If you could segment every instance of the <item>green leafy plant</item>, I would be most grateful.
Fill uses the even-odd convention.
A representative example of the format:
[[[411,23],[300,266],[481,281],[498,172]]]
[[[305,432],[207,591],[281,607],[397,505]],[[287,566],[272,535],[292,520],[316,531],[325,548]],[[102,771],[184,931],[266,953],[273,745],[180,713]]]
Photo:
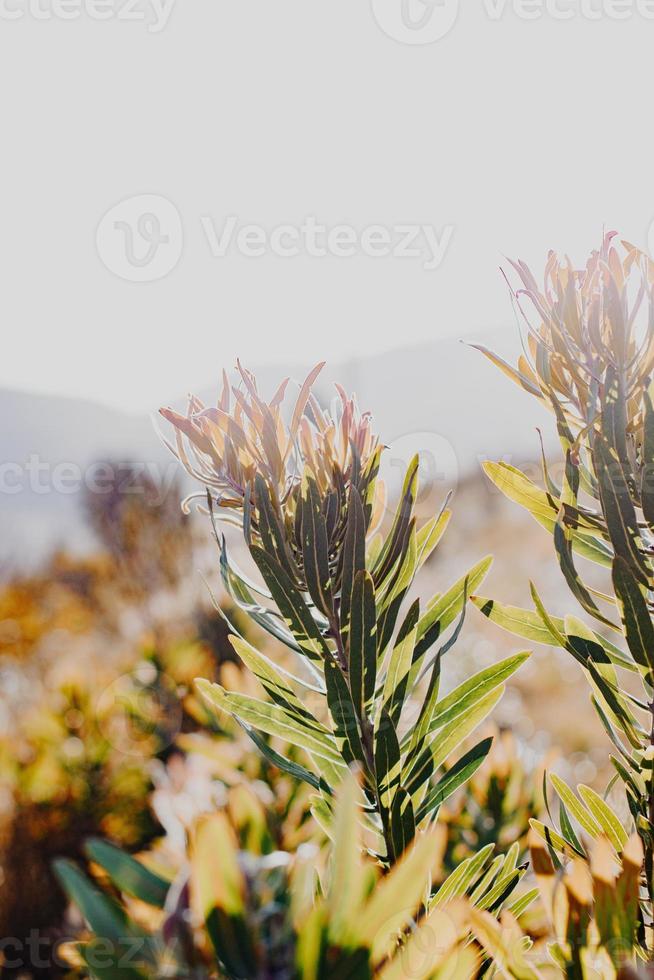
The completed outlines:
[[[253,621],[287,649],[287,662],[275,661],[237,635],[232,641],[238,656],[259,681],[267,700],[231,692],[201,679],[197,687],[215,710],[235,717],[270,761],[314,787],[313,816],[332,834],[334,796],[350,765],[359,768],[368,848],[387,869],[397,861],[419,832],[434,823],[443,803],[479,768],[491,747],[491,738],[478,741],[453,764],[452,757],[499,701],[505,682],[528,656],[522,652],[474,675],[439,700],[443,658],[461,631],[468,592],[479,587],[492,561],[487,557],[423,608],[417,597],[404,609],[416,575],[437,546],[451,515],[446,508],[419,527],[414,511],[418,485],[418,457],[410,461],[398,505],[388,528],[383,528],[383,487],[378,475],[382,448],[372,431],[371,420],[340,388],[333,412],[323,411],[311,390],[322,364],[303,383],[288,424],[281,409],[288,382],[284,381],[268,404],[260,397],[253,375],[239,367],[240,386],[231,386],[227,378],[217,407],[206,408],[193,397],[186,417],[169,409],[161,410],[176,430],[175,454],[204,485],[220,551],[221,574],[227,592]],[[252,581],[235,563],[220,530],[221,520],[238,528],[262,581]],[[263,735],[278,736],[305,751],[307,766],[272,752]]]
[[[56,869],[64,890],[81,911],[88,931],[68,952],[79,973],[99,978],[224,977],[251,980],[273,977],[312,980],[383,978],[387,980],[467,980],[476,974],[482,958],[469,936],[470,909],[486,911],[490,917],[503,907],[515,877],[521,878],[525,870],[516,868],[517,848],[494,860],[492,845],[460,864],[444,881],[440,865],[445,835],[441,826],[432,826],[418,837],[387,874],[366,850],[358,782],[346,772],[335,796],[332,846],[321,851],[301,849],[295,854],[266,850],[266,812],[251,799],[246,813],[229,808],[199,818],[191,835],[187,864],[172,883],[161,875],[152,856],[146,860],[129,855],[104,840],[89,840],[87,847],[91,876],[69,860],[57,862]],[[517,918],[535,897],[529,892],[506,907]],[[247,823],[248,852],[242,850]]]
[[[651,776],[654,756],[654,622],[653,618],[654,492],[654,413],[651,377],[654,366],[654,263],[630,244],[616,245],[610,232],[580,272],[550,253],[542,290],[524,263],[513,264],[523,284],[515,299],[529,327],[528,352],[514,368],[485,351],[511,377],[553,412],[565,462],[561,487],[554,482],[543,456],[543,488],[506,463],[486,463],[486,474],[508,497],[522,505],[552,535],[559,564],[570,590],[595,624],[593,629],[573,615],[561,619],[549,614],[532,584],[534,610],[517,609],[478,595],[472,600],[487,617],[516,635],[565,649],[582,666],[591,687],[593,705],[614,747],[611,762],[626,794],[631,820],[644,848],[643,903],[639,916],[638,939],[643,957],[654,957],[651,929],[654,900],[654,788]],[[617,856],[622,855],[628,838],[621,821],[604,799],[585,786],[578,787],[579,797],[555,775],[550,779],[560,802],[560,832],[534,825],[557,852],[581,857],[586,849],[575,828],[591,839],[606,835]],[[581,574],[579,558],[601,566],[609,584]],[[524,296],[536,312],[535,326],[521,309]]]
[[[243,728],[269,767],[306,788],[315,822],[329,839],[328,847],[292,850],[280,839],[272,851],[273,829],[253,795],[240,785],[240,802],[199,818],[190,836],[187,860],[172,879],[158,869],[155,854],[142,861],[99,839],[86,844],[92,879],[70,860],[56,863],[58,878],[88,927],[72,956],[81,975],[152,977],[381,977],[468,978],[478,970],[479,952],[469,936],[467,905],[497,915],[505,907],[518,916],[533,896],[511,897],[526,872],[517,840],[496,856],[493,842],[460,856],[449,876],[441,871],[447,829],[436,820],[444,803],[477,772],[489,753],[492,738],[467,742],[501,697],[505,683],[528,656],[523,652],[478,672],[441,697],[442,661],[462,630],[468,593],[482,583],[491,562],[486,558],[424,607],[409,595],[417,573],[436,547],[450,518],[446,508],[420,527],[413,512],[418,490],[418,458],[410,463],[397,509],[384,525],[383,487],[378,477],[381,448],[366,417],[343,392],[332,415],[322,411],[310,390],[316,371],[306,381],[287,425],[281,412],[285,382],[269,404],[259,397],[253,377],[241,370],[243,389],[226,386],[217,409],[205,409],[193,400],[187,418],[165,411],[177,430],[175,452],[208,487],[206,498],[219,546],[222,580],[233,601],[268,638],[256,647],[234,628],[231,643],[246,671],[237,686],[200,679],[196,686],[218,720]],[[232,557],[238,548],[252,559],[257,580],[248,576]],[[236,526],[241,538],[229,552],[220,522]]]
[[[521,857],[526,851],[531,819],[541,816],[544,805],[542,787],[542,765],[531,771],[520,754],[515,736],[508,729],[494,734],[492,748],[482,766],[442,811],[441,820],[447,826],[447,845],[444,863],[447,868],[455,868],[460,861],[474,854],[491,842],[497,852],[502,853],[517,843]]]
[[[531,863],[535,876],[541,905],[550,931],[545,940],[535,942],[526,934],[511,911],[503,912],[499,921],[483,911],[471,908],[468,913],[473,934],[500,974],[515,980],[540,980],[553,975],[578,980],[594,977],[627,980],[638,976],[638,951],[633,939],[639,925],[639,891],[643,860],[642,844],[635,833],[626,843],[618,860],[609,838],[601,836],[593,842],[588,859],[575,855],[566,868],[562,868],[554,852],[535,832],[530,839]]]

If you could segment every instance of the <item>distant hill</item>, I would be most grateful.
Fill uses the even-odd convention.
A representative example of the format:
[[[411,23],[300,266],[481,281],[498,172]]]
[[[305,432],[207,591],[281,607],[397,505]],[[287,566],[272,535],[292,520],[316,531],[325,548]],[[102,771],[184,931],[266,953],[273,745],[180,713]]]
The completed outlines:
[[[327,366],[315,389],[323,403],[334,395],[333,381],[337,380],[349,391],[356,391],[361,407],[373,411],[376,429],[390,446],[386,471],[392,484],[415,451],[426,453],[443,494],[460,477],[478,474],[480,459],[507,457],[518,463],[538,458],[539,450],[535,427],[546,422],[546,413],[533,399],[513,385],[478,352],[457,341],[445,340],[396,351]],[[0,390],[0,411],[5,422],[0,439],[0,561],[24,564],[40,558],[60,543],[74,550],[89,548],[91,540],[82,520],[79,490],[84,481],[99,476],[90,466],[97,460],[138,461],[169,480],[177,465],[161,442],[149,417],[122,413],[88,401]],[[271,393],[285,373],[301,381],[310,365],[291,364],[287,367],[252,365],[264,394]],[[485,344],[513,361],[519,343],[512,331],[481,335]],[[216,388],[200,393],[207,402],[216,400]],[[550,438],[551,447],[551,424],[543,425]],[[184,399],[175,399],[174,404],[181,408]]]
[[[119,412],[91,402],[60,397],[36,395],[6,389],[0,391],[0,411],[4,424],[0,439],[0,557],[3,563],[23,565],[40,558],[59,545],[64,545],[72,550],[84,550],[91,544],[91,538],[83,523],[80,506],[81,488],[87,483],[102,486],[103,472],[91,466],[102,460],[127,461],[135,460],[161,467],[169,455],[158,439],[149,418]]]
[[[334,394],[333,382],[338,381],[349,391],[356,392],[361,408],[372,411],[377,429],[388,443],[411,434],[427,432],[440,435],[453,445],[462,474],[477,468],[479,459],[509,454],[518,459],[537,459],[539,454],[536,426],[551,430],[551,416],[535,400],[512,383],[478,351],[468,345],[478,340],[510,362],[514,361],[520,352],[519,338],[514,330],[497,330],[463,342],[449,339],[379,354],[372,351],[367,358],[326,365],[314,387],[322,402],[328,401]],[[255,370],[264,395],[272,394],[281,377],[287,374],[300,382],[312,365],[292,363],[287,366],[248,366]],[[199,394],[208,403],[217,399],[218,379],[215,388],[200,390]]]

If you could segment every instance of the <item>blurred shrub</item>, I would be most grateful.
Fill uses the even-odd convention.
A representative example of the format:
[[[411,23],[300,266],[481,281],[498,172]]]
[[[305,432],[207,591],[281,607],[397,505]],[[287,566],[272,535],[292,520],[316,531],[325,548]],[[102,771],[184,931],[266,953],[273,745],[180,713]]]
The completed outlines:
[[[92,869],[101,870],[102,890],[70,862],[57,862],[57,872],[66,890],[81,911],[89,929],[83,941],[68,946],[68,955],[84,975],[108,976],[130,964],[132,977],[221,977],[261,980],[268,978],[397,978],[467,980],[476,972],[478,953],[463,942],[466,932],[464,909],[458,897],[483,870],[482,860],[466,883],[449,878],[435,894],[429,909],[424,906],[424,875],[441,880],[442,830],[434,827],[417,839],[387,876],[363,848],[357,785],[352,777],[342,781],[335,810],[333,849],[303,848],[294,855],[269,849],[265,810],[249,790],[243,791],[235,806],[231,792],[225,808],[197,820],[192,827],[188,867],[173,881],[157,872],[153,857],[145,855],[138,862],[101,841],[90,841],[86,847]]]
[[[448,836],[445,865],[454,869],[460,861],[493,842],[499,852],[505,852],[516,843],[523,854],[526,850],[531,819],[540,816],[544,806],[542,786],[543,767],[530,768],[519,751],[515,736],[511,731],[505,730],[495,734],[491,750],[483,764],[443,813],[442,819],[447,823]]]
[[[479,560],[465,576],[428,600],[411,596],[416,575],[439,544],[451,515],[446,506],[422,523],[415,512],[419,491],[419,456],[409,461],[399,499],[385,534],[380,528],[384,514],[385,488],[379,474],[383,446],[372,428],[371,417],[339,386],[331,409],[322,410],[311,390],[323,364],[316,365],[302,385],[291,411],[285,413],[284,400],[290,379],[283,380],[269,403],[260,396],[255,377],[239,365],[234,384],[226,376],[217,406],[206,407],[193,396],[185,416],[168,408],[161,411],[174,427],[177,455],[190,474],[203,483],[218,546],[223,583],[231,598],[255,623],[287,648],[284,665],[238,635],[231,641],[242,663],[258,680],[262,697],[243,697],[199,677],[196,686],[220,719],[226,714],[236,719],[267,758],[314,789],[313,817],[329,834],[335,793],[349,765],[361,769],[369,847],[388,870],[416,837],[438,819],[442,805],[475,773],[489,752],[492,739],[477,740],[463,756],[459,751],[503,695],[505,683],[530,654],[517,654],[469,677],[445,697],[440,696],[443,662],[461,634],[469,589],[482,584],[492,559]],[[235,526],[263,585],[244,574],[227,547],[221,525]],[[265,735],[280,736],[306,753],[306,765],[270,751]]]
[[[541,844],[534,857],[535,870],[550,861],[549,879],[562,878],[565,912],[558,917],[553,907],[550,917],[556,940],[549,952],[565,976],[584,977],[592,967],[600,977],[632,975],[637,960],[654,963],[652,920],[654,913],[654,579],[654,404],[654,263],[649,256],[609,231],[582,269],[573,269],[569,259],[549,253],[541,286],[524,262],[512,263],[521,283],[514,297],[529,332],[523,354],[515,367],[484,351],[513,380],[551,411],[559,438],[563,464],[558,482],[543,455],[542,488],[506,461],[483,465],[489,478],[510,499],[521,505],[553,537],[553,550],[568,589],[592,625],[572,614],[561,618],[549,613],[532,583],[533,609],[519,609],[480,595],[472,600],[490,620],[520,637],[563,649],[580,665],[589,684],[591,702],[614,751],[608,756],[614,773],[603,796],[582,782],[574,788],[554,773],[549,778],[558,802],[558,823],[548,809],[549,825],[531,820]],[[509,976],[527,976],[519,962]]]
[[[115,570],[108,556],[80,559],[73,559],[60,552],[38,573],[12,578],[0,588],[0,657],[9,657],[24,661],[37,651],[40,643],[51,634],[61,630],[73,635],[83,635],[105,621],[101,593],[103,583],[114,581]]]
[[[643,871],[643,847],[636,833],[626,843],[618,858],[608,837],[600,837],[593,843],[588,858],[570,854],[571,862],[564,868],[554,853],[537,833],[530,836],[531,859],[545,921],[545,932],[534,942],[510,912],[503,913],[499,921],[476,909],[470,909],[470,918],[473,932],[497,974],[512,980],[544,980],[548,977],[567,978],[571,980],[631,980],[651,977],[651,970],[643,963],[635,939],[639,929],[640,911],[640,884]]]
[[[52,877],[50,863],[55,855],[79,856],[84,837],[100,833],[131,847],[140,847],[162,830],[150,806],[154,760],[167,758],[179,733],[192,731],[206,718],[190,688],[196,674],[218,678],[218,663],[233,656],[227,637],[229,630],[220,612],[198,603],[185,584],[194,546],[189,520],[179,509],[179,486],[175,481],[165,492],[136,468],[107,465],[108,481],[99,493],[87,494],[85,507],[103,550],[94,556],[77,557],[58,552],[41,569],[7,580],[0,590],[0,836],[0,928],[4,936],[26,936],[31,928],[55,929],[63,914],[62,897]]]
[[[86,488],[83,503],[88,521],[104,550],[111,558],[118,572],[116,582],[136,599],[175,585],[191,568],[192,544],[188,516],[180,509],[181,486],[177,478],[171,482],[155,480],[140,464],[107,464],[106,478],[92,489]]]
[[[184,680],[192,669],[213,670],[213,659],[208,648],[191,643],[161,654],[147,649],[131,666],[94,663],[92,670],[83,670],[70,659],[68,672],[60,664],[46,674],[40,693],[13,720],[8,732],[0,737],[0,786],[2,790],[2,832],[0,845],[4,886],[0,894],[0,927],[5,935],[24,935],[30,927],[53,924],[61,911],[61,900],[53,886],[48,863],[56,854],[79,854],[83,837],[98,832],[131,846],[139,846],[152,837],[159,827],[150,810],[148,797],[153,787],[150,761],[167,753],[180,730],[194,727],[193,718],[184,712]]]

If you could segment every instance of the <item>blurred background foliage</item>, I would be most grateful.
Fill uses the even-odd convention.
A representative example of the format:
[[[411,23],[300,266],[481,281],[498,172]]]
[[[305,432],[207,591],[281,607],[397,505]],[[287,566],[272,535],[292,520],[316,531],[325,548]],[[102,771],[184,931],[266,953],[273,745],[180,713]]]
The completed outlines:
[[[54,857],[82,860],[88,837],[104,837],[153,863],[172,881],[185,865],[187,833],[201,812],[225,811],[245,853],[295,853],[304,844],[321,847],[321,832],[309,817],[308,790],[255,752],[247,735],[225,715],[220,729],[193,691],[192,680],[199,675],[217,681],[227,689],[254,694],[257,682],[238,668],[223,613],[249,638],[251,627],[220,591],[212,540],[180,508],[181,487],[161,488],[134,475],[135,492],[88,496],[84,509],[99,541],[96,553],[82,558],[57,552],[42,569],[28,575],[5,574],[0,591],[0,926],[3,936],[24,940],[34,928],[51,943],[65,942],[84,931],[78,912],[68,905],[50,867]],[[449,833],[443,851],[444,873],[492,839],[504,850],[516,842],[524,855],[529,817],[540,809],[539,778],[517,726],[516,735],[504,730],[475,779],[442,810]],[[486,621],[473,611],[474,621],[450,683],[460,681],[472,664],[479,669],[500,656],[487,638]],[[56,975],[51,964],[39,970],[31,955],[15,956],[7,948],[3,975]],[[519,718],[523,694],[513,683],[506,694],[510,713]],[[266,650],[282,656],[274,641],[266,639]],[[440,557],[421,572],[429,580]],[[288,755],[289,746],[272,740],[273,746]],[[57,967],[62,976],[72,967]]]
[[[651,856],[650,824],[642,819],[631,837],[628,806],[609,779],[608,737],[596,723],[583,677],[555,645],[536,645],[532,657],[514,677],[481,734],[493,736],[492,749],[472,777],[441,808],[438,832],[421,858],[431,875],[428,900],[408,888],[402,861],[382,878],[376,861],[357,848],[352,807],[336,810],[332,844],[311,814],[311,789],[274,763],[283,757],[306,769],[303,751],[268,735],[265,758],[227,712],[210,712],[192,684],[199,676],[231,693],[261,698],[261,686],[241,667],[229,640],[230,626],[282,667],[287,654],[277,640],[265,636],[222,591],[216,551],[206,525],[178,507],[185,488],[180,482],[161,485],[140,467],[119,466],[120,481],[103,493],[87,494],[82,506],[97,549],[83,557],[60,551],[30,574],[3,569],[0,592],[0,975],[86,977],[102,937],[139,938],[142,956],[134,969],[92,968],[90,976],[183,977],[265,976],[440,977],[504,976],[527,980],[550,976],[618,978],[635,977],[630,959],[635,932],[642,950],[648,942],[638,890],[644,853]],[[445,691],[524,646],[503,630],[530,601],[530,579],[554,618],[570,612],[566,581],[552,556],[550,535],[489,482],[471,475],[456,487],[452,523],[438,551],[423,565],[414,591],[432,593],[490,551],[496,560],[483,591],[503,603],[473,595],[461,637],[443,675]],[[447,933],[442,959],[409,968],[394,955],[399,945],[434,948],[432,925]],[[611,593],[610,571],[599,566],[572,589],[583,598]],[[486,470],[517,471],[530,487],[540,481],[542,462],[487,463]],[[567,463],[545,463],[547,490],[569,481],[578,457],[567,449]],[[401,921],[381,922],[374,901],[375,890],[405,904]],[[420,518],[431,518],[441,508],[428,482],[415,501]],[[643,730],[635,765],[648,787],[653,751]],[[519,874],[521,881],[509,906],[493,886]],[[431,917],[440,895],[447,895],[448,924]],[[230,553],[240,563],[245,551],[227,529]],[[387,947],[374,930],[389,929],[394,941]],[[345,868],[356,899],[346,904]],[[654,446],[651,401],[644,412]],[[33,933],[46,951],[34,955]],[[381,519],[388,530],[392,506]],[[577,837],[567,811],[581,828]]]
[[[221,591],[214,544],[203,521],[181,513],[182,486],[157,487],[149,478],[137,492],[94,495],[83,507],[97,539],[96,551],[82,557],[58,551],[37,571],[22,575],[5,568],[0,590],[0,906],[1,935],[24,940],[33,928],[53,944],[84,934],[79,913],[67,903],[50,867],[55,857],[83,860],[85,839],[99,835],[151,860],[173,881],[185,864],[188,830],[202,810],[233,809],[233,793],[253,795],[266,813],[267,848],[293,854],[305,842],[320,847],[324,841],[309,815],[308,792],[262,758],[239,727],[224,716],[220,730],[192,691],[192,679],[202,675],[230,689],[256,694],[256,683],[238,668],[222,611],[252,640],[251,626]],[[494,714],[494,747],[478,773],[444,806],[441,818],[448,828],[442,857],[444,874],[492,840],[504,851],[518,842],[522,861],[527,851],[528,818],[542,811],[542,766],[553,763],[566,779],[601,787],[605,753],[582,682],[557,650],[535,646],[532,658],[512,679]],[[463,573],[483,552],[497,555],[490,576],[517,603],[526,603],[525,584],[536,563],[539,587],[556,609],[566,610],[565,587],[550,556],[547,535],[519,510],[477,478],[458,485],[451,525],[438,551],[420,572],[419,587],[433,590],[441,578]],[[471,608],[446,680],[449,686],[518,649],[515,642]],[[71,966],[37,968],[31,956],[6,956],[2,975],[65,975]],[[428,492],[417,501],[425,517],[435,504]],[[536,912],[529,910],[531,932],[544,928]],[[278,658],[284,651],[267,637],[265,650]],[[131,484],[140,486],[136,469]],[[289,745],[275,743],[286,754]]]

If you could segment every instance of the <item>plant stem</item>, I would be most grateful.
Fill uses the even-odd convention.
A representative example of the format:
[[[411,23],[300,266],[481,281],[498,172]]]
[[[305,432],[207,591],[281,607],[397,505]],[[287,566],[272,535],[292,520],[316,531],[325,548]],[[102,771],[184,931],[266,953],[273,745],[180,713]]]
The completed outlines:
[[[647,839],[643,841],[645,857],[644,862],[645,867],[646,885],[650,906],[650,918],[654,919],[654,846],[649,834]],[[650,827],[654,827],[654,782],[652,771],[649,774],[649,785],[648,816]],[[649,706],[652,719],[650,733],[650,746],[654,746],[654,698]],[[654,950],[650,950],[650,955],[654,958]]]
[[[388,866],[383,869],[385,874],[392,865],[391,855],[393,854],[392,843],[389,839],[385,822],[382,817],[383,810],[378,782],[375,769],[373,733],[372,723],[363,709],[357,720],[363,748],[369,773],[371,787],[374,794],[377,810],[382,826],[382,832],[386,848]],[[347,658],[340,630],[338,613],[336,611],[334,615],[329,621],[329,634],[336,646],[337,659],[347,681],[349,672]]]

